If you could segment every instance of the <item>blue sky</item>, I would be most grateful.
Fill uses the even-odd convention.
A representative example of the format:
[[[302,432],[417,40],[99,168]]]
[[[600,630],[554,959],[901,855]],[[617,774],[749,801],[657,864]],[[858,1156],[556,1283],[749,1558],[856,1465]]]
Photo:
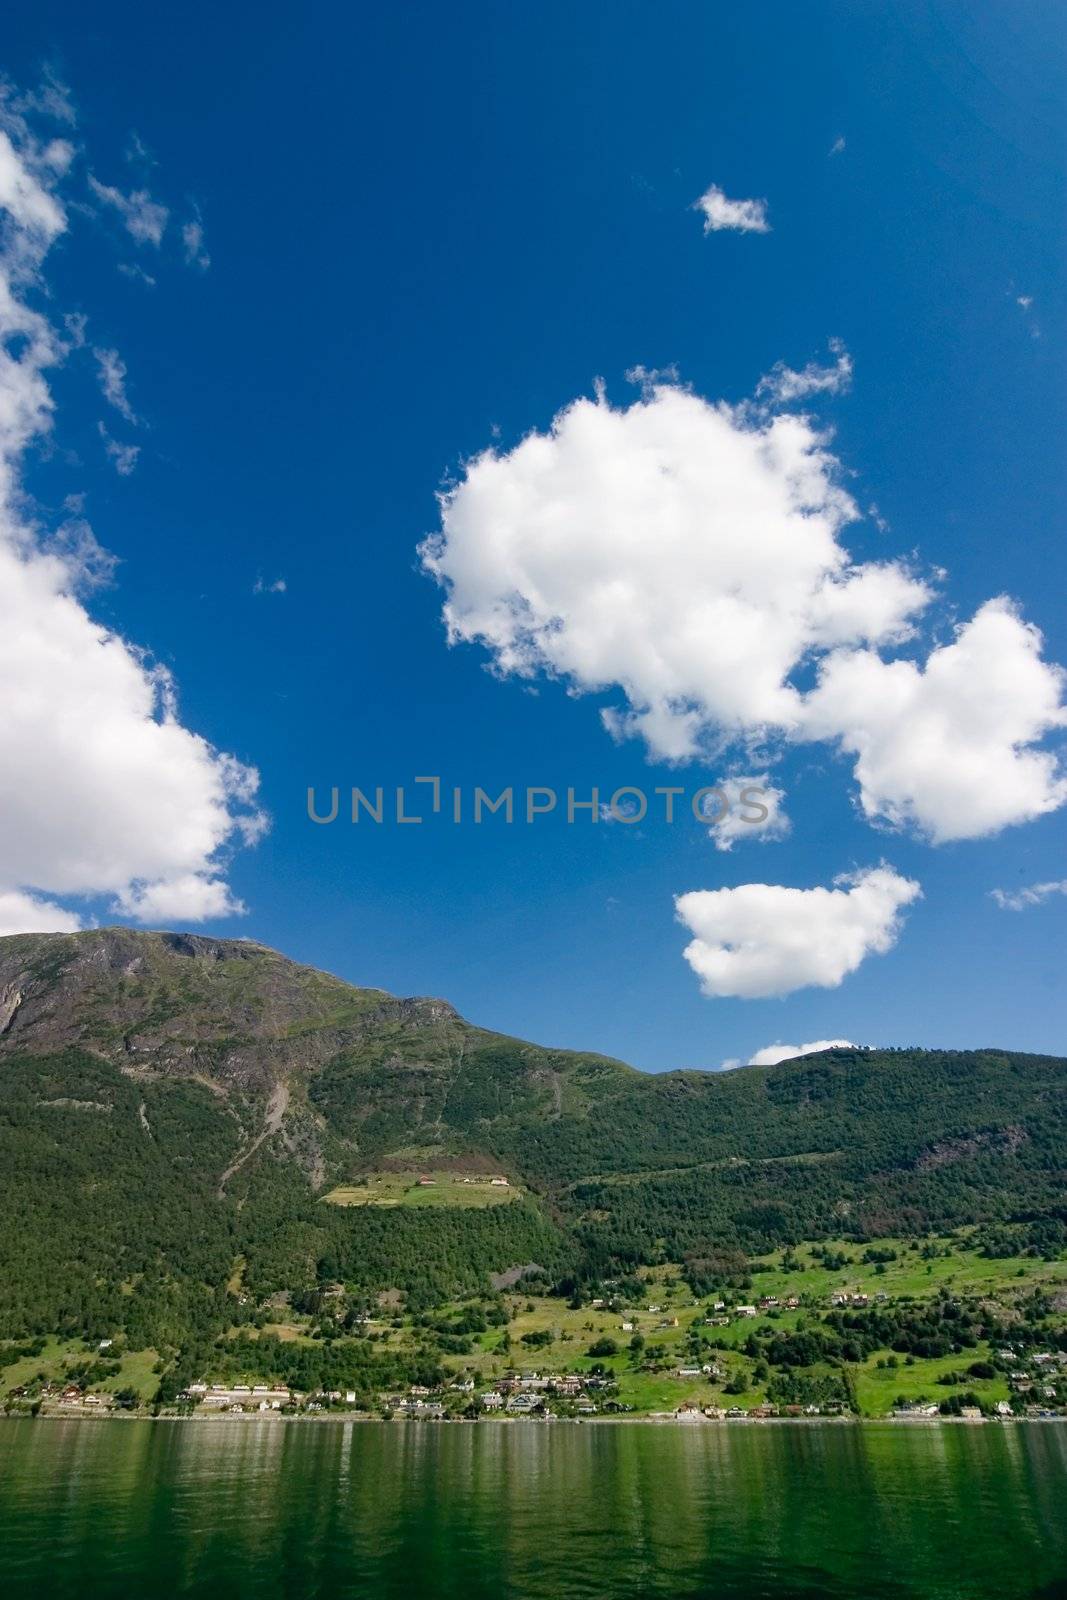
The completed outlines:
[[[610,517],[594,550],[595,471],[617,472],[647,415],[630,369],[678,370],[649,419],[678,397],[742,407],[776,363],[834,371],[831,338],[848,351],[853,380],[732,417],[720,470],[729,476],[750,433],[806,411],[859,515],[836,535],[857,565],[896,564],[934,592],[903,637],[871,646],[882,659],[923,663],[991,598],[1007,593],[1044,637],[1042,663],[1067,662],[1064,437],[1065,70],[1061,10],[1054,5],[728,6],[343,7],[94,8],[42,3],[10,11],[4,70],[23,96],[49,71],[68,87],[76,124],[23,104],[13,137],[67,142],[64,171],[33,170],[66,214],[23,298],[65,332],[66,352],[47,367],[56,416],[24,443],[19,468],[42,544],[75,494],[116,571],[81,601],[92,618],[173,672],[181,726],[258,771],[268,830],[250,847],[231,835],[214,858],[246,916],[208,916],[189,926],[257,938],[358,983],[449,997],[472,1020],[548,1043],[603,1050],[650,1069],[718,1066],[782,1039],[1063,1049],[1063,892],[1006,910],[989,893],[1064,881],[1064,810],[976,733],[973,787],[1004,793],[1024,819],[981,829],[965,796],[911,798],[892,827],[885,770],[860,803],[855,761],[833,737],[760,736],[758,752],[719,744],[705,716],[699,755],[678,767],[640,738],[611,739],[599,712],[629,704],[620,680],[596,690],[536,652],[529,678],[487,671],[495,647],[482,636],[447,645],[441,587],[420,568],[419,543],[442,526],[437,494],[452,485],[458,523],[480,451],[497,450],[502,492],[470,512],[470,551],[489,550],[518,481],[518,445],[603,380],[611,440],[583,488],[550,459],[544,484],[565,523],[555,581],[575,559],[650,588],[652,641],[686,628],[699,570],[669,541],[650,574],[612,553]],[[396,786],[428,772],[466,788],[700,785],[732,773],[767,774],[784,795],[789,834],[721,850],[696,822],[502,825],[312,825],[306,788]],[[922,894],[860,922],[864,956],[829,988],[799,958],[802,985],[748,998],[702,993],[674,897],[756,884],[805,892],[882,864]],[[72,866],[18,798],[0,813],[0,891],[43,898],[78,920],[172,922],[181,899],[145,896],[179,823],[166,812],[197,753],[183,745],[181,779],[151,755],[163,799],[123,823],[145,846],[121,861],[102,823]],[[45,771],[14,756],[10,786],[50,783],[65,844],[108,793],[94,766],[90,800],[79,792],[81,755]],[[714,184],[732,198],[765,199],[768,231],[705,230],[694,202]],[[773,902],[768,940],[796,913],[799,946],[826,947],[825,903]],[[167,208],[162,236],[135,238],[108,190]],[[115,351],[125,369],[126,416],[102,394],[98,351]],[[989,668],[1014,715],[1018,639]],[[745,904],[732,899],[699,908],[728,943]],[[788,681],[806,697],[825,655],[801,657]],[[126,474],[106,452],[99,428],[141,453]],[[592,646],[577,615],[560,633],[578,655]],[[730,517],[728,535],[740,550],[760,531]],[[518,518],[524,552],[540,536]],[[118,814],[139,780],[131,764]]]

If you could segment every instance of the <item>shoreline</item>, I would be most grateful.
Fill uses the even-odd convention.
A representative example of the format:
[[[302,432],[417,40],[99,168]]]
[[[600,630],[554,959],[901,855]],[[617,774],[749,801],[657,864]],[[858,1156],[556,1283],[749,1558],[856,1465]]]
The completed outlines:
[[[91,1424],[144,1422],[241,1426],[258,1423],[280,1424],[352,1424],[411,1427],[468,1426],[546,1426],[545,1420],[526,1417],[440,1418],[436,1419],[386,1418],[358,1412],[315,1415],[283,1415],[277,1412],[221,1413],[196,1414],[56,1411],[0,1413],[0,1421],[79,1422]],[[988,1424],[1010,1426],[1067,1422],[1067,1416],[962,1418],[956,1416],[924,1417],[741,1417],[725,1418],[640,1415],[607,1417],[555,1418],[557,1424],[574,1426],[613,1427],[631,1425],[701,1429],[712,1427],[882,1427],[905,1428],[950,1426],[979,1427]]]

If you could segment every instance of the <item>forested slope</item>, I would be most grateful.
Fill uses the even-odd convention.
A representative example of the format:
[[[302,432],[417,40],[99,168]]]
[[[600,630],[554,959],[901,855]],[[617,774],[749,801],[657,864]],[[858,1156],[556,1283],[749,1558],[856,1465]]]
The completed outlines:
[[[602,1276],[642,1260],[697,1258],[725,1248],[758,1249],[803,1238],[916,1232],[973,1221],[1042,1219],[1063,1226],[1065,1061],[1004,1052],[841,1051],[725,1074],[644,1074],[604,1057],[543,1048],[477,1029],[441,1000],[404,1000],[347,985],[252,943],[120,930],[0,939],[0,1337],[48,1330],[128,1328],[147,1342],[180,1344],[184,1330],[226,1327],[264,1296],[340,1280],[371,1293],[393,1287],[425,1305],[517,1263],[538,1262],[552,1275]],[[508,1204],[480,1209],[337,1207],[323,1197],[378,1170],[503,1170],[521,1193]]]

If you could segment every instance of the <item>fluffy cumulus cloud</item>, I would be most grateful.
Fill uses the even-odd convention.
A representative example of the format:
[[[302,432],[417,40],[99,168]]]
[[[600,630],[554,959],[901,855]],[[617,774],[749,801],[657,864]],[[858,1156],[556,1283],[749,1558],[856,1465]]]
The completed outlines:
[[[712,404],[675,383],[647,383],[635,403],[618,409],[600,397],[576,401],[557,416],[548,435],[532,434],[509,453],[485,452],[470,463],[461,482],[442,497],[442,532],[422,545],[423,564],[448,590],[444,613],[451,641],[477,641],[489,648],[498,671],[528,677],[545,670],[583,692],[622,686],[628,703],[605,716],[614,735],[640,734],[658,758],[689,760],[730,736],[801,727],[803,703],[789,676],[810,653],[846,644],[901,641],[929,597],[927,587],[900,563],[855,565],[838,537],[858,513],[824,437],[807,417]]]
[[[1067,895],[1067,880],[1056,880],[1036,883],[1011,892],[997,888],[990,891],[991,896],[1002,910],[1022,911],[1039,905],[1050,898]]]
[[[720,1070],[731,1070],[744,1064],[751,1066],[770,1066],[802,1056],[837,1048],[857,1048],[852,1042],[844,1039],[825,1039],[794,1045],[779,1042],[759,1049],[744,1063],[738,1058],[733,1058],[723,1062]]]
[[[712,184],[693,205],[704,215],[704,234],[721,231],[732,231],[766,233],[771,230],[767,217],[767,201],[762,199],[729,199],[719,186]]]
[[[9,890],[0,890],[0,937],[19,933],[42,932],[75,932],[83,925],[81,919],[77,914],[41,897]]]
[[[804,987],[835,988],[871,954],[888,953],[898,937],[903,909],[920,895],[920,885],[883,865],[836,880],[832,888],[799,889],[762,883],[682,894],[674,901],[679,919],[694,936],[683,954],[709,997],[762,998],[782,996]]]
[[[860,518],[828,436],[808,414],[783,409],[800,398],[845,387],[852,369],[846,350],[835,345],[833,367],[774,368],[757,402],[736,406],[707,401],[664,374],[640,374],[641,392],[630,405],[612,406],[602,392],[564,407],[547,433],[532,433],[509,451],[490,449],[472,459],[441,501],[441,530],[421,546],[423,566],[445,589],[444,617],[451,643],[474,642],[488,649],[496,672],[528,678],[547,672],[576,693],[622,692],[623,702],[601,713],[613,737],[642,737],[654,758],[680,762],[714,756],[731,743],[828,741],[854,760],[863,812],[879,824],[912,827],[933,841],[977,837],[1040,815],[1067,799],[1056,758],[1043,742],[1063,725],[1062,672],[1042,659],[1040,637],[1005,600],[993,601],[923,661],[915,630],[934,597],[931,587],[902,560],[855,562],[842,536]]]
[[[865,815],[897,825],[911,824],[933,842],[984,836],[1055,810],[1067,800],[1067,784],[1054,753],[1035,746],[1049,733],[1064,727],[1063,670],[1042,660],[1039,630],[1025,623],[1007,600],[988,601],[971,621],[958,628],[953,641],[932,651],[923,665],[906,659],[887,662],[871,650],[836,651],[823,666],[818,685],[805,704],[804,725],[810,735],[837,739],[853,757]]]
[[[265,823],[254,802],[258,775],[181,724],[171,677],[135,646],[94,620],[83,596],[110,566],[81,519],[47,538],[25,502],[19,474],[22,452],[52,425],[52,403],[45,373],[62,359],[66,347],[31,301],[41,293],[40,271],[49,246],[67,225],[54,183],[58,167],[8,100],[0,105],[0,203],[7,225],[0,261],[0,705],[3,709],[4,758],[0,768],[0,925],[4,930],[76,927],[80,914],[53,898],[105,898],[121,913],[147,921],[200,920],[241,910],[225,882],[225,854],[234,844],[254,840]],[[118,367],[100,364],[106,388],[110,371],[115,404],[124,394]]]

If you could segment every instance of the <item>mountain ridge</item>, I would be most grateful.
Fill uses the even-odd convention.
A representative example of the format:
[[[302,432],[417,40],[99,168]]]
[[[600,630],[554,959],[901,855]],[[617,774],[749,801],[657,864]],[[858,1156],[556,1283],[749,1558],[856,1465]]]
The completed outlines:
[[[607,1056],[548,1048],[476,1027],[444,1000],[356,988],[256,942],[121,928],[0,940],[0,1334],[92,1315],[126,1316],[144,1298],[156,1319],[210,1302],[214,1319],[230,1316],[235,1259],[253,1295],[304,1291],[329,1277],[431,1298],[532,1260],[553,1273],[599,1279],[648,1261],[700,1261],[723,1250],[760,1251],[794,1240],[922,1232],[933,1227],[1040,1218],[1062,1225],[1067,1060],[993,1049],[972,1052],[838,1049],[739,1072],[645,1073]],[[506,1174],[512,1202],[467,1212],[324,1203],[342,1188],[366,1198],[368,1176],[421,1172]]]

